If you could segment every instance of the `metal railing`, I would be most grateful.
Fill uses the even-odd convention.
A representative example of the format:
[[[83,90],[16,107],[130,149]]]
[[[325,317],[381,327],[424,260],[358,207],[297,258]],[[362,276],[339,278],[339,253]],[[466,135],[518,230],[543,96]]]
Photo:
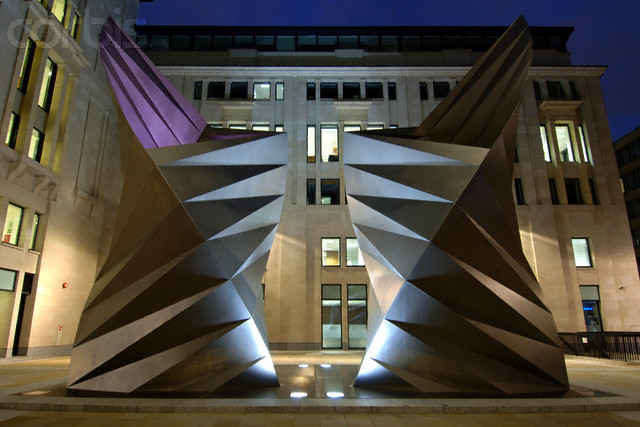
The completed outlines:
[[[634,332],[580,332],[576,333],[559,333],[564,353],[573,355],[593,357],[624,361],[636,361],[640,360],[640,333]]]

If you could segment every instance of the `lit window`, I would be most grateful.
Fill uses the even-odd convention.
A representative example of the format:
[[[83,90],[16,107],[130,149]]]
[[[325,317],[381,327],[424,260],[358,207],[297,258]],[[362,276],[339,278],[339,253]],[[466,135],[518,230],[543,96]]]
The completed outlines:
[[[338,97],[338,87],[337,83],[328,83],[324,82],[326,83],[321,83],[320,88],[320,98],[323,99],[337,99]]]
[[[47,58],[45,69],[45,73],[43,79],[38,99],[38,105],[46,111],[48,112],[50,108],[53,96],[57,72],[57,66],[51,59]]]
[[[35,128],[32,130],[32,135],[29,148],[28,156],[37,162],[41,161],[44,143],[45,136],[42,132]]]
[[[271,85],[270,83],[254,83],[253,88],[253,98],[257,100],[268,100],[270,99],[270,95]]]
[[[277,82],[276,85],[276,90],[275,99],[278,100],[283,100],[284,98],[284,82]]]
[[[80,15],[76,12],[72,18],[68,29],[70,33],[71,37],[77,40],[79,34],[80,24],[81,19]]]
[[[35,44],[32,39],[27,39],[27,45],[24,53],[23,60],[18,83],[18,88],[21,92],[25,93],[27,88],[30,74],[33,62],[35,51]]]
[[[419,91],[421,101],[422,100],[428,100],[428,90],[427,83],[425,82],[420,82]]]
[[[347,285],[348,333],[348,344],[349,348],[365,348],[367,336],[367,285]]]
[[[334,125],[321,125],[321,158],[322,162],[336,162],[339,160],[338,147],[338,127]]]
[[[546,128],[544,125],[540,125],[540,133],[544,155],[544,158],[546,162],[551,162],[551,159],[549,145],[547,137],[547,133]]]
[[[274,127],[274,131],[279,133],[284,132],[284,126],[282,125],[275,125]]]
[[[553,178],[548,179],[549,185],[551,200],[553,205],[559,205],[559,201],[555,179]]]
[[[384,128],[384,124],[380,124],[370,123],[367,126],[367,130],[383,130]]]
[[[588,240],[587,238],[572,238],[572,244],[574,256],[576,267],[592,267],[592,260]]]
[[[12,292],[14,291],[17,277],[17,271],[9,270],[0,268],[0,290]]]
[[[397,99],[396,88],[396,83],[394,82],[389,82],[388,85],[388,96],[389,100],[395,100]]]
[[[580,286],[580,290],[586,327],[587,332],[602,332],[602,323],[600,305],[599,286],[595,285],[590,285],[586,286]]]
[[[31,232],[31,241],[29,247],[30,250],[33,250],[35,248],[38,230],[40,219],[40,214],[36,213],[35,212]]]
[[[322,348],[342,348],[342,318],[341,295],[341,285],[330,285],[322,284]]]
[[[365,98],[370,99],[384,99],[383,92],[383,86],[381,82],[369,82],[365,84]]]
[[[434,82],[433,84],[434,96],[435,99],[442,99],[446,97],[446,96],[450,91],[450,87],[449,82],[443,81],[445,82]]]
[[[346,238],[347,266],[364,266],[364,261],[356,238]]]
[[[332,267],[336,266],[340,266],[340,238],[322,238],[322,266],[325,267],[329,266]]]
[[[557,142],[561,161],[568,162],[574,162],[575,160],[573,152],[572,144],[569,127],[568,125],[556,125],[555,128]]]
[[[514,184],[516,197],[516,201],[518,205],[525,205],[524,193],[522,184],[522,180],[519,178],[515,178],[514,180]]]
[[[2,242],[17,246],[21,227],[23,213],[24,209],[22,207],[9,203],[8,208],[7,214],[4,227],[3,236]]]
[[[315,205],[316,203],[315,196],[316,198],[315,192],[316,194],[316,180],[314,179],[307,179],[307,186],[306,190],[307,198],[307,205]]]
[[[359,125],[344,125],[344,131],[345,133],[350,132],[356,132],[361,130],[361,126]]]
[[[253,124],[252,126],[252,130],[259,131],[266,131],[266,132],[270,131],[270,127],[269,124]]]
[[[242,130],[246,130],[246,123],[234,123],[236,124],[231,124],[229,125],[229,129]]]
[[[67,5],[67,1],[65,0],[54,0],[53,3],[51,10],[52,14],[62,23],[64,23],[64,19],[66,14]]]
[[[583,200],[582,195],[580,189],[579,180],[576,178],[565,178],[565,185],[567,197],[567,204],[582,204]]]
[[[207,89],[207,99],[225,99],[225,82],[209,82]],[[246,89],[244,97],[246,98]]]
[[[339,179],[321,179],[321,205],[339,205]]]
[[[578,128],[578,133],[580,140],[583,156],[585,162],[590,162],[590,156],[589,156],[587,140],[586,135],[584,131],[583,125],[579,125]]]
[[[20,120],[20,116],[12,111],[7,134],[5,142],[6,145],[15,150]]]
[[[230,89],[230,99],[248,99],[248,82],[232,82]]]
[[[198,100],[202,99],[202,95],[203,83],[202,81],[196,81],[194,84],[194,93],[193,98],[194,100]]]
[[[311,82],[307,83],[307,100],[315,100],[316,98],[316,87],[315,83]]]
[[[360,99],[361,96],[360,91],[360,83],[356,82],[347,82],[343,83],[343,99]]]
[[[307,125],[307,162],[312,163],[316,161],[316,125]]]

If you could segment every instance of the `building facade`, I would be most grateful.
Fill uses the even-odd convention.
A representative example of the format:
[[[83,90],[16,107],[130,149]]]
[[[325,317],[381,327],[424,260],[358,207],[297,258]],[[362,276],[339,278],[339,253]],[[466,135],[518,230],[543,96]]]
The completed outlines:
[[[105,256],[121,186],[117,122],[98,50],[98,37],[103,23],[110,14],[131,29],[137,15],[138,1],[48,0],[34,1],[6,0],[0,3],[0,27],[4,33],[0,38],[0,102],[1,108],[0,124],[0,227],[3,231],[0,260],[0,356],[22,355],[41,356],[70,353],[80,315],[99,266]]]
[[[631,132],[614,142],[614,146],[616,158],[622,184],[633,245],[635,251],[637,263],[640,267],[640,127]]]
[[[266,317],[272,349],[363,348],[366,334],[366,297],[369,281],[358,250],[345,199],[341,154],[344,131],[417,126],[505,29],[491,27],[357,28],[180,28],[139,26],[138,43],[213,127],[281,131],[288,133],[290,164],[287,193],[282,218],[264,279]],[[640,288],[615,163],[599,80],[605,67],[572,65],[565,45],[572,28],[533,27],[534,59],[519,115],[517,155],[514,177],[514,193],[523,248],[542,286],[560,331],[640,331]]]

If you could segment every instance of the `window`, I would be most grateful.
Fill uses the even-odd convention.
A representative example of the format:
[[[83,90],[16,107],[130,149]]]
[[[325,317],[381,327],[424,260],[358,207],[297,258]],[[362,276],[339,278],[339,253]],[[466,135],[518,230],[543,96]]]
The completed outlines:
[[[389,100],[395,100],[397,99],[396,88],[396,83],[394,82],[389,82],[388,85],[388,94]]]
[[[277,132],[281,133],[284,132],[284,126],[282,125],[275,125],[274,127],[274,131]]]
[[[242,130],[246,130],[246,123],[235,123],[229,125],[229,129]]]
[[[339,205],[339,179],[321,179],[321,205]]]
[[[78,13],[79,12],[75,12],[68,29],[70,33],[71,37],[77,40],[79,33],[81,17]]]
[[[384,124],[380,124],[370,123],[368,124],[367,125],[367,130],[383,130],[384,128]]]
[[[547,84],[547,89],[549,97],[549,99],[564,99],[565,97],[563,91],[562,86],[560,82],[551,81],[547,81],[546,86]]]
[[[544,155],[544,158],[546,162],[551,162],[551,159],[549,145],[547,137],[547,133],[546,128],[544,125],[540,125],[540,133],[542,144],[543,151]]]
[[[583,154],[584,161],[586,162],[590,162],[590,158],[588,150],[587,145],[586,135],[584,131],[583,125],[582,124],[578,126],[578,134],[580,141]]]
[[[634,248],[636,248],[640,247],[640,228],[635,228],[631,230],[632,239]]]
[[[194,92],[193,99],[196,100],[201,100],[202,98],[203,82],[201,81],[196,81],[194,84]]]
[[[49,112],[53,96],[57,72],[57,65],[49,58],[47,58],[44,77],[42,83],[38,99],[38,105],[43,109],[48,112]]]
[[[640,217],[640,199],[635,198],[627,202],[626,203],[627,211],[629,219],[634,219],[638,217]]]
[[[11,115],[7,135],[5,142],[6,145],[15,150],[20,120],[20,116],[12,111]]]
[[[338,145],[338,127],[334,125],[321,125],[321,162],[336,162],[339,160]]]
[[[576,267],[587,268],[593,267],[592,262],[588,240],[587,238],[572,238],[572,244],[574,256]]]
[[[33,62],[36,47],[34,42],[29,38],[27,41],[27,45],[25,49],[22,65],[19,77],[18,86],[18,90],[25,94],[27,88]]]
[[[586,328],[587,332],[603,332],[600,305],[599,286],[595,285],[589,285],[587,286],[580,286],[580,291],[582,302]]]
[[[359,99],[361,98],[360,89],[360,83],[356,82],[347,82],[343,83],[343,99]]]
[[[559,200],[556,186],[555,179],[551,178],[549,180],[549,185],[551,200],[553,205],[557,205],[559,204]]]
[[[232,82],[230,89],[230,99],[248,99],[248,82]]]
[[[312,163],[316,161],[316,125],[307,125],[307,162]]]
[[[348,335],[348,344],[349,348],[365,348],[367,336],[367,285],[347,285]]]
[[[307,199],[306,205],[315,205],[316,203],[316,180],[314,179],[307,179],[306,189]]]
[[[18,272],[16,271],[0,268],[0,290],[12,292],[14,291]]]
[[[522,181],[519,177],[514,179],[514,183],[516,198],[516,203],[519,205],[525,205],[524,192],[523,193]]]
[[[4,227],[3,236],[3,242],[13,245],[17,245],[19,237],[24,209],[17,205],[10,203],[9,202],[7,214]]]
[[[580,98],[579,94],[576,88],[575,83],[574,81],[569,81],[569,86],[571,99],[574,100],[579,100]]]
[[[419,91],[421,101],[422,100],[428,100],[428,90],[427,83],[425,82],[420,82]]]
[[[365,84],[365,98],[370,99],[383,99],[384,97],[383,92],[383,88],[382,83],[378,82],[369,82]]]
[[[277,82],[276,85],[275,89],[276,89],[275,99],[278,100],[283,100],[284,98],[284,82]]]
[[[344,132],[354,132],[359,131],[361,130],[361,126],[359,125],[344,125]]]
[[[212,99],[225,99],[225,82],[208,82],[207,93],[207,98]]]
[[[346,245],[347,265],[348,267],[353,266],[364,266],[364,261],[356,238],[346,238]]]
[[[583,204],[583,200],[580,189],[579,180],[576,178],[565,178],[565,184],[567,199],[568,204]]]
[[[336,285],[322,284],[322,349],[335,348],[342,348],[342,318],[341,295],[341,285]]]
[[[322,238],[322,267],[340,267],[340,238]]]
[[[33,250],[35,248],[38,230],[40,219],[40,214],[36,213],[35,212],[31,232],[31,239],[29,247],[30,250]]]
[[[591,194],[592,198],[592,201],[594,205],[598,205],[599,204],[599,200],[597,194],[596,187],[593,179],[591,178],[588,179]]]
[[[555,127],[556,137],[560,154],[561,161],[568,162],[574,162],[575,160],[573,152],[572,144],[569,127],[568,125],[556,125]]]
[[[538,100],[542,100],[542,97],[539,82],[535,81],[534,80],[533,84],[535,99]]]
[[[446,97],[446,96],[450,91],[450,87],[449,82],[439,82],[437,81],[433,83],[434,97],[436,99],[442,99]]]
[[[52,14],[62,23],[64,23],[64,19],[66,14],[67,4],[66,0],[54,0],[53,3],[51,10]]]
[[[315,83],[311,82],[307,83],[307,100],[315,100],[316,98],[316,87]]]
[[[270,95],[271,85],[270,83],[254,83],[253,88],[253,98],[257,100],[268,100],[270,99]]]
[[[252,126],[252,130],[257,131],[263,131],[267,132],[270,131],[270,127],[269,124],[253,124]]]
[[[337,99],[338,97],[338,87],[337,83],[328,83],[324,82],[326,83],[321,83],[320,88],[320,98],[323,99]]]
[[[34,160],[40,163],[42,156],[43,148],[45,136],[42,132],[35,128],[32,130],[32,135],[29,148],[28,156]]]

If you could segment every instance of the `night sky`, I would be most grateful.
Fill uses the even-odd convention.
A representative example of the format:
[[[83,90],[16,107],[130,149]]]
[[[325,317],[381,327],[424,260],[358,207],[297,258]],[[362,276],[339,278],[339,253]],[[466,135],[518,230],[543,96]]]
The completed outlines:
[[[640,0],[535,0],[482,2],[465,0],[436,1],[416,0],[251,0],[156,0],[150,3],[140,3],[138,23],[153,25],[197,25],[330,26],[475,25],[496,25],[507,26],[522,13],[531,26],[571,26],[576,28],[569,39],[568,47],[572,54],[571,58],[574,65],[605,65],[609,67],[602,79],[602,84],[613,141],[640,126],[640,18]]]

